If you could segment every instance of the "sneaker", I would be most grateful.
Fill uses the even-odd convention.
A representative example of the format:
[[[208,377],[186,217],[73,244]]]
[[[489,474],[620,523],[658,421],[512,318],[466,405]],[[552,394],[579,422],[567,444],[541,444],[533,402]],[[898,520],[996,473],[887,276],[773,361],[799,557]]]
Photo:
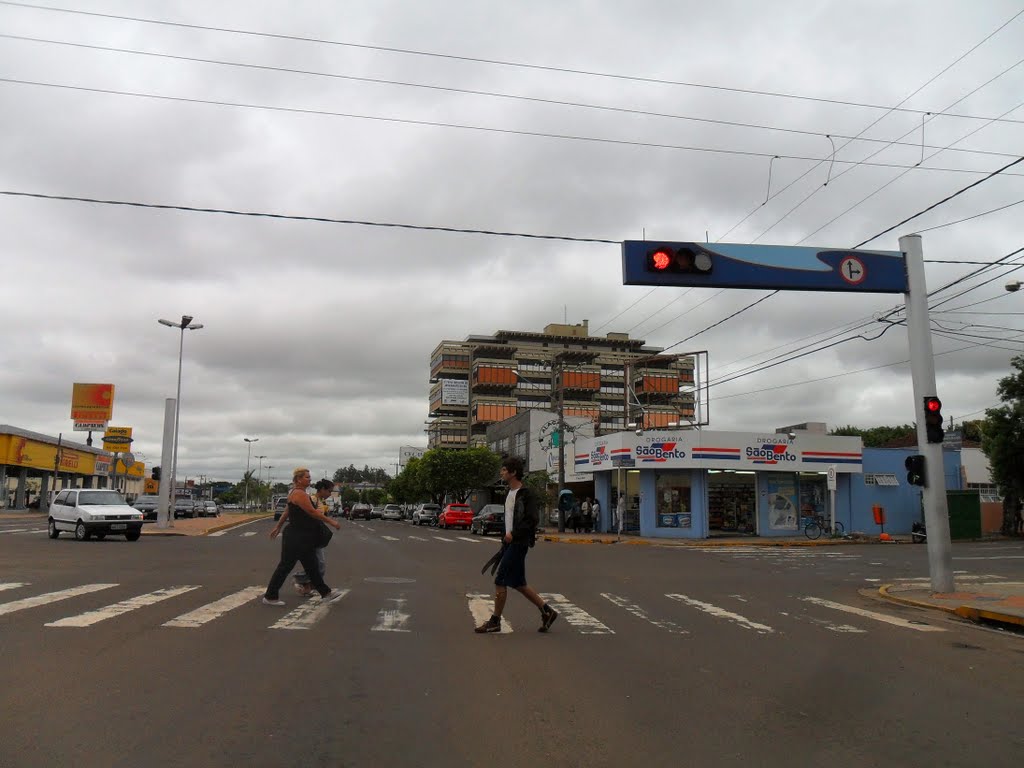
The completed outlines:
[[[312,587],[308,584],[304,584],[296,583],[295,586],[298,596],[306,598],[312,595],[313,591]]]
[[[343,594],[339,590],[331,589],[328,593],[320,596],[321,600],[326,601],[330,601],[338,598]],[[312,595],[312,589],[311,592]]]
[[[501,619],[493,616],[473,630],[477,633],[493,633],[501,631]]]
[[[283,600],[277,599],[272,600],[265,596],[261,597],[261,601],[264,605],[279,606],[284,606],[285,604]]]
[[[541,612],[542,623],[538,630],[540,632],[547,632],[558,617],[558,613],[548,605],[545,605]]]

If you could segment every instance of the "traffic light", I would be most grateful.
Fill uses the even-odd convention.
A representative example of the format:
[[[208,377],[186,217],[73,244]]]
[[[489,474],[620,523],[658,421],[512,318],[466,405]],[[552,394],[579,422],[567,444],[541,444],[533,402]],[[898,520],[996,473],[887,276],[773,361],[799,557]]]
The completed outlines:
[[[712,255],[695,244],[684,244],[680,245],[659,245],[647,252],[646,267],[647,272],[659,274],[685,274],[708,275],[712,274],[713,262]]]
[[[942,443],[944,438],[943,419],[941,412],[942,404],[938,397],[932,396],[928,396],[924,398],[924,409],[927,440],[928,443]]]
[[[151,470],[151,479],[158,481],[161,479],[161,466],[154,466]]]
[[[909,485],[926,486],[925,459],[923,455],[918,454],[908,456],[905,460],[905,467],[907,470],[907,481]]]

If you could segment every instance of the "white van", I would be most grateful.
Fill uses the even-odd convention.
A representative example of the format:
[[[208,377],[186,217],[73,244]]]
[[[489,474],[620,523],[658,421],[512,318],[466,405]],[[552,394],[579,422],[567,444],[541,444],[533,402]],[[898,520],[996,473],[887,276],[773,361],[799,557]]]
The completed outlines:
[[[107,534],[124,535],[128,541],[136,541],[140,538],[143,522],[143,513],[129,506],[119,492],[106,489],[65,489],[56,496],[49,509],[48,530],[50,539],[57,539],[61,532],[73,532],[76,540],[85,541],[94,536],[101,541]]]

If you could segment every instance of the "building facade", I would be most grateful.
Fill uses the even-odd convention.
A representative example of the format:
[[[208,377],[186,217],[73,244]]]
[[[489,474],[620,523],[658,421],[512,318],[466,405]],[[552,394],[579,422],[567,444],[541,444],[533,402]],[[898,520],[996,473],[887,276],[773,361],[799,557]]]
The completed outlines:
[[[586,319],[578,325],[548,324],[542,333],[502,330],[490,335],[471,335],[462,341],[441,341],[432,353],[430,364],[429,418],[426,422],[429,448],[460,448],[487,444],[487,427],[527,411],[535,410],[552,411],[592,422],[595,435],[622,430],[635,423],[643,429],[701,422],[697,359],[688,355],[667,355],[624,333],[590,336]]]

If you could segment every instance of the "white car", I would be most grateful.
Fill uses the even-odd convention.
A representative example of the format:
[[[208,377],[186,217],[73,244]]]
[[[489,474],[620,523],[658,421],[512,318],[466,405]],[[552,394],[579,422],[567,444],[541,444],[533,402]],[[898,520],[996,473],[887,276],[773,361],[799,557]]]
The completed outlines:
[[[399,504],[389,504],[384,507],[382,514],[382,519],[387,520],[392,520],[401,521],[403,518],[402,510]]]
[[[413,513],[411,522],[415,525],[436,525],[438,516],[440,512],[440,505],[429,503],[420,504]]]
[[[61,532],[73,532],[76,540],[85,541],[93,536],[102,540],[107,534],[124,535],[128,541],[136,541],[140,538],[143,522],[143,513],[128,505],[119,492],[106,489],[67,489],[60,492],[49,507],[48,534],[51,539],[57,539]]]

